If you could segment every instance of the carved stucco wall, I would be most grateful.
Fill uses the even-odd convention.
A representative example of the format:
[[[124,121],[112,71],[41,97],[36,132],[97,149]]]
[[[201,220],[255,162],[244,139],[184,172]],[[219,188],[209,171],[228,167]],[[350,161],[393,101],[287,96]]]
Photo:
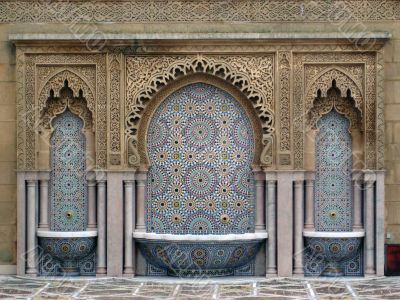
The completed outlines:
[[[96,167],[105,168],[107,164],[107,77],[105,54],[73,54],[55,53],[31,55],[25,55],[19,50],[17,54],[18,73],[21,77],[17,89],[18,102],[17,107],[18,124],[17,147],[17,165],[19,169],[37,169],[36,147],[41,123],[41,117],[46,118],[47,114],[45,106],[51,90],[58,96],[58,92],[64,85],[65,80],[69,81],[69,86],[74,93],[74,96],[78,96],[81,90],[87,102],[87,106],[92,113],[95,124],[93,129],[96,133]]]
[[[300,21],[313,22],[333,22],[338,20],[363,21],[386,20],[400,20],[400,3],[395,0],[383,0],[379,1],[369,0],[350,0],[330,1],[316,0],[312,1],[306,0],[235,0],[220,1],[208,0],[191,1],[171,0],[130,0],[108,1],[57,1],[45,2],[37,0],[33,1],[4,1],[0,6],[0,23],[70,23],[81,22],[85,23],[102,22],[133,22],[137,23],[158,22],[230,22],[296,22]]]
[[[141,49],[149,52],[147,56],[137,55],[133,57],[131,48],[105,48],[105,53],[85,54],[83,49],[78,47],[66,50],[62,48],[18,48],[17,55],[19,84],[17,89],[18,95],[18,168],[35,169],[35,125],[43,114],[44,105],[51,89],[56,93],[67,79],[75,95],[81,90],[93,115],[94,130],[96,137],[96,161],[98,167],[120,168],[126,166],[135,167],[148,164],[146,153],[140,153],[138,134],[142,118],[149,104],[165,87],[186,76],[198,74],[208,74],[242,92],[254,109],[262,128],[260,162],[263,166],[287,169],[300,169],[304,167],[304,131],[307,114],[315,104],[314,100],[319,88],[324,94],[334,78],[339,89],[345,93],[349,89],[363,120],[362,129],[365,141],[365,168],[383,169],[383,128],[382,113],[382,56],[373,52],[352,53],[337,51],[337,47],[322,46],[314,48],[314,53],[296,52],[310,49],[310,46],[280,46],[278,52],[275,46],[246,46],[242,49],[235,47],[235,51],[256,51],[252,54],[223,55],[233,49],[226,46],[214,46],[213,52],[219,49],[221,54],[195,54],[195,46],[170,46],[170,51],[187,52],[194,54],[156,55],[167,46],[160,45]],[[351,46],[342,45],[342,49],[351,49]],[[262,51],[268,51],[268,54],[258,54]]]

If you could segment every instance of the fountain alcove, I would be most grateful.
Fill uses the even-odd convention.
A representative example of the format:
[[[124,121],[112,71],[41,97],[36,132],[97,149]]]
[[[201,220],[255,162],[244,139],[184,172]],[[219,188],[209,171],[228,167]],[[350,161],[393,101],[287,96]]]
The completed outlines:
[[[93,211],[89,214],[87,153],[88,154],[87,140],[91,134],[91,113],[86,107],[86,102],[81,89],[76,97],[68,85],[68,80],[65,80],[64,85],[59,92],[59,96],[55,96],[53,90],[50,91],[47,110],[43,112],[43,129],[42,133],[43,139],[48,136],[49,159],[49,172],[41,172],[48,178],[48,184],[41,184],[40,213],[40,220],[37,232],[39,257],[38,262],[39,274],[47,276],[64,276],[95,275],[96,260],[95,255],[98,231],[93,221]],[[48,115],[51,110],[53,115]],[[44,190],[48,190],[48,195]]]
[[[252,166],[255,153],[255,139],[252,124],[247,112],[231,94],[213,85],[202,82],[193,82],[176,90],[165,97],[152,114],[147,132],[146,140],[150,166],[147,176],[146,223],[146,231],[134,231],[133,236],[148,264],[148,275],[193,276],[205,275],[209,276],[254,275],[254,259],[268,236],[265,227],[260,232],[255,230],[256,209],[254,176]]]
[[[305,275],[334,277],[341,276],[362,276],[364,272],[363,261],[363,246],[365,231],[361,224],[362,216],[361,195],[357,194],[361,187],[362,173],[355,170],[358,162],[353,162],[357,149],[353,147],[353,139],[357,139],[360,135],[361,113],[356,106],[350,90],[346,90],[348,94],[343,97],[334,79],[332,85],[327,91],[325,98],[319,89],[312,109],[309,114],[310,120],[315,129],[315,178],[313,207],[314,221],[314,228],[306,227],[303,233],[305,242],[305,262],[304,267]]]

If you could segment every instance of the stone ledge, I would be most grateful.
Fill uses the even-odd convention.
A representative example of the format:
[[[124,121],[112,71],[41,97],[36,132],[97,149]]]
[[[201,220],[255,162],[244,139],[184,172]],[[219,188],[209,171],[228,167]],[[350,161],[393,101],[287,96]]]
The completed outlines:
[[[350,32],[346,33],[338,32],[319,33],[311,32],[292,32],[270,33],[258,33],[254,32],[252,33],[153,33],[135,33],[129,34],[125,33],[117,34],[68,34],[48,34],[32,33],[10,34],[8,39],[14,42],[23,41],[76,41],[99,40],[115,40],[124,41],[147,40],[294,40],[322,40],[329,39],[333,40],[364,39],[387,40],[391,38],[392,34],[388,32]]]

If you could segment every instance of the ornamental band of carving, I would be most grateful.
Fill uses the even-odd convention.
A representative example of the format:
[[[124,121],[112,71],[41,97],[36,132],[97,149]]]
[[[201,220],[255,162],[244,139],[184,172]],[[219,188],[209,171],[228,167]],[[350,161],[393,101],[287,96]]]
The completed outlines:
[[[278,52],[279,72],[279,121],[280,131],[279,152],[289,152],[291,149],[291,114],[290,91],[291,57],[292,57],[291,52],[287,51],[283,52]],[[280,155],[279,161],[280,165],[290,165],[290,155]]]
[[[235,22],[297,22],[301,21],[312,22],[334,22],[338,20],[359,21],[400,20],[400,2],[396,0],[348,0],[334,1],[316,0],[312,1],[300,0],[228,0],[224,1],[206,0],[189,1],[173,0],[130,0],[108,1],[41,1],[0,1],[0,23],[73,23],[122,22],[144,23],[159,22],[163,23],[186,22],[220,22],[224,21]]]
[[[127,56],[126,61],[126,79],[127,83],[125,108],[126,112],[128,141],[128,157],[129,165],[134,166],[145,164],[145,158],[139,157],[138,148],[138,129],[143,113],[152,97],[163,87],[174,80],[190,74],[201,73],[209,74],[222,79],[236,87],[250,100],[257,113],[262,125],[262,140],[263,148],[260,159],[261,165],[272,165],[272,145],[274,128],[273,105],[273,88],[274,83],[273,66],[273,55],[218,56],[202,55],[181,56],[160,56],[156,57],[148,56]]]

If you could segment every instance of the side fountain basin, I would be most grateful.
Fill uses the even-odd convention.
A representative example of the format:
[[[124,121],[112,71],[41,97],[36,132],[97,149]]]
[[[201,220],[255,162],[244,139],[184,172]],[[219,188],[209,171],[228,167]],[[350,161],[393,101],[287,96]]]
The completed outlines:
[[[63,275],[68,276],[76,276],[80,275],[78,268],[78,264],[80,260],[86,257],[95,250],[97,242],[97,230],[89,231],[72,231],[70,232],[60,231],[38,230],[37,235],[41,248],[53,258],[58,260],[61,264]]]
[[[365,232],[364,231],[344,232],[326,232],[306,231],[302,233],[305,238],[305,247],[312,252],[314,259],[314,264],[323,261],[324,265],[325,266],[321,274],[323,276],[331,277],[344,276],[344,273],[342,263],[355,257],[360,249]]]
[[[229,276],[234,274],[234,270],[244,266],[253,261],[263,242],[268,238],[268,234],[264,232],[237,234],[215,235],[193,235],[189,234],[183,235],[150,233],[144,232],[134,232],[133,237],[136,241],[141,252],[148,262],[159,268],[166,269],[169,276],[181,276],[190,277],[206,275],[209,276]]]

